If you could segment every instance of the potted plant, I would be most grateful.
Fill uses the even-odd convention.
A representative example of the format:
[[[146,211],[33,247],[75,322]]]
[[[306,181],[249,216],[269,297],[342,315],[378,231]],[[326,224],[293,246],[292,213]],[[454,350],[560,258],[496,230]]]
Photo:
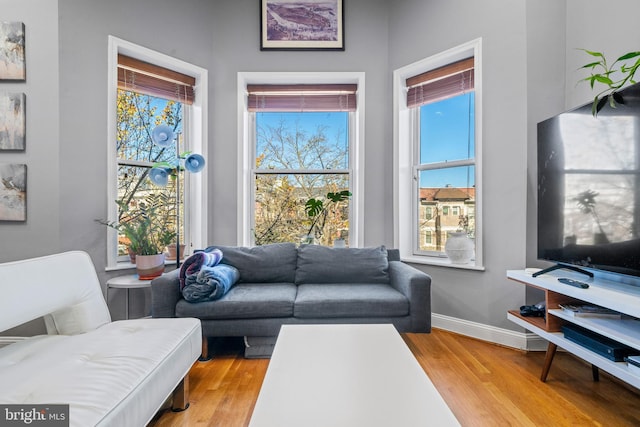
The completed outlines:
[[[127,204],[119,202],[123,214],[119,221],[112,221],[96,220],[100,223],[115,229],[122,233],[128,241],[128,251],[135,256],[136,268],[141,279],[147,279],[159,276],[164,270],[164,248],[174,241],[176,234],[173,230],[172,213],[172,200],[163,193],[151,193],[143,200],[138,202],[131,207]]]
[[[624,104],[624,100],[618,90],[628,83],[636,83],[634,79],[635,73],[640,65],[640,52],[629,52],[621,56],[612,63],[608,63],[603,53],[580,49],[599,60],[582,65],[581,69],[591,69],[591,75],[581,80],[589,82],[592,89],[596,83],[604,84],[606,88],[595,95],[592,107],[592,114],[596,117],[598,113],[608,102],[612,108],[616,108],[616,104]],[[632,65],[627,65],[626,61],[637,58]]]
[[[305,211],[312,220],[305,239],[305,243],[312,243],[316,237],[321,238],[324,233],[324,229],[332,204],[334,208],[338,206],[338,204],[348,199],[353,194],[347,190],[336,192],[328,192],[326,196],[326,202],[321,199],[311,198],[305,203]],[[338,243],[337,247],[345,245]],[[342,239],[342,235],[337,239],[338,240]]]

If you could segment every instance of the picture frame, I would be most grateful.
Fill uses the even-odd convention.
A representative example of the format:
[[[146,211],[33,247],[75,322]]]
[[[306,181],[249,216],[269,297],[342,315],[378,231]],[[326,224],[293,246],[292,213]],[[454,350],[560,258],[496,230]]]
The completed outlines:
[[[27,213],[27,200],[26,196],[27,186],[27,164],[0,163],[0,222],[8,221],[15,222],[22,222],[26,221]]]
[[[260,46],[261,51],[270,50],[334,50],[341,51],[345,50],[344,37],[344,25],[343,0],[260,0],[261,9],[260,26],[261,37]]]
[[[0,151],[24,151],[26,143],[26,95],[23,93],[18,93],[0,92]]]
[[[0,82],[5,81],[26,81],[25,51],[25,26],[23,22],[6,22],[0,21]]]

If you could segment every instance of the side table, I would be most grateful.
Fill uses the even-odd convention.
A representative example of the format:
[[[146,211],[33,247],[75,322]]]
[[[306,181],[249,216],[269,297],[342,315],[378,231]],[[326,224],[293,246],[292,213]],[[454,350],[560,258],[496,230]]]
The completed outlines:
[[[106,299],[108,303],[109,289],[113,288],[116,289],[126,289],[125,302],[125,319],[129,319],[129,295],[130,289],[146,288],[150,288],[151,280],[140,280],[138,274],[131,274],[129,275],[118,276],[110,279],[106,282],[107,287],[106,292]]]

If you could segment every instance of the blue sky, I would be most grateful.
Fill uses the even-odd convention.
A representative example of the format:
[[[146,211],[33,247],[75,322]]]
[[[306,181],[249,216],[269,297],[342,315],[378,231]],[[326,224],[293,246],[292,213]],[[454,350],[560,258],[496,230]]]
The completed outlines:
[[[420,115],[421,121],[421,139],[420,162],[425,163],[432,163],[473,158],[475,150],[474,114],[469,115],[469,108],[474,102],[474,92],[466,94],[422,106]],[[421,187],[442,187],[449,185],[456,187],[472,187],[475,183],[473,167],[454,168],[442,169],[421,173]]]
[[[466,159],[474,156],[475,148],[474,144],[475,138],[473,125],[474,115],[468,116],[469,107],[474,101],[474,93],[467,94],[430,104],[421,107],[421,137],[424,143],[420,151],[420,162],[425,163],[430,163]],[[320,123],[328,127],[326,135],[331,141],[336,133],[340,132],[342,140],[346,145],[347,131],[347,115],[343,113],[334,113],[326,112],[310,113],[259,113],[259,122],[273,127],[277,126],[282,117],[286,117],[289,123],[294,123],[297,119],[301,127],[306,130],[308,134],[312,134]],[[475,185],[474,172],[474,167],[461,167],[435,170],[421,173],[420,181],[422,187],[442,187],[449,185],[456,187],[470,187]]]

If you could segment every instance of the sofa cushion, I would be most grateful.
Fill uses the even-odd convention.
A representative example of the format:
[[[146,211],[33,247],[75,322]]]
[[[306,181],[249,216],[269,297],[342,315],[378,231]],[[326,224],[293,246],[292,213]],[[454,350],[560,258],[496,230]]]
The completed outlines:
[[[316,283],[354,283],[389,284],[387,252],[385,246],[366,248],[334,248],[316,245],[301,245],[298,249],[298,260],[295,278],[295,284]]]
[[[182,299],[176,304],[176,317],[196,317],[203,320],[220,319],[274,318],[289,317],[293,316],[293,307],[297,290],[295,285],[291,283],[238,283],[226,294],[218,300],[195,303],[190,303]]]
[[[0,349],[0,401],[4,404],[70,404],[70,416],[66,426],[145,426],[149,423],[176,384],[187,374],[201,352],[201,322],[195,319],[134,319],[108,323],[94,330],[76,335],[45,335],[28,338]],[[35,422],[30,425],[66,425],[52,421],[43,423]],[[21,422],[0,423],[0,425],[29,425]]]
[[[406,297],[389,285],[383,284],[325,283],[323,284],[305,284],[299,285],[294,310],[294,316],[298,318],[381,317],[405,316],[409,314],[409,303]]]
[[[292,243],[278,243],[253,247],[219,246],[212,246],[206,249],[217,248],[221,250],[223,254],[223,258],[221,263],[231,265],[238,269],[240,273],[240,277],[239,282],[250,283],[261,283],[294,282],[297,259],[297,255],[296,246]]]

